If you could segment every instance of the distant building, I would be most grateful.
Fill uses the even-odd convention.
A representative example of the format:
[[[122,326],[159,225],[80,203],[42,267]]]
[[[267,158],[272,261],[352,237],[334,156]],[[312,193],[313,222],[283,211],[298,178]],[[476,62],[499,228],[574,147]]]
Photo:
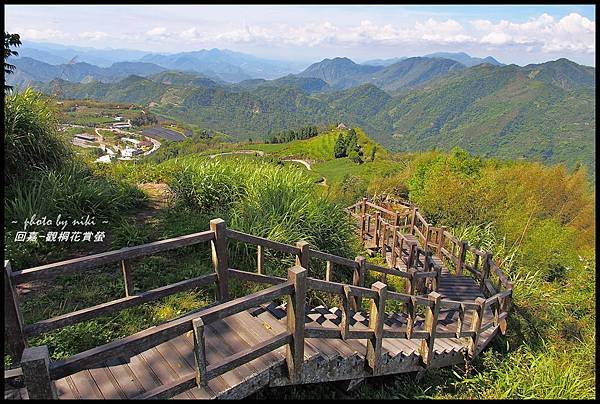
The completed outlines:
[[[148,147],[152,148],[154,144],[151,141],[147,140],[142,140],[144,141],[140,141],[137,145],[139,147]]]
[[[80,133],[82,134],[76,134],[75,137],[76,138],[87,141],[92,142],[96,140],[96,137],[85,133]]]
[[[113,123],[110,125],[114,128],[120,129],[121,128],[131,128],[132,126],[130,122],[130,120],[126,121],[128,122],[119,122]]]
[[[119,140],[126,142],[132,143],[132,144],[136,145],[140,143],[140,141],[135,139],[124,137],[123,137]]]
[[[132,148],[126,148],[120,152],[123,157],[132,157],[143,153],[141,150]]]
[[[340,123],[337,127],[337,129],[347,129],[346,125],[344,123]]]
[[[115,156],[107,155],[109,154],[102,156],[95,160],[95,162],[110,163],[112,158]]]

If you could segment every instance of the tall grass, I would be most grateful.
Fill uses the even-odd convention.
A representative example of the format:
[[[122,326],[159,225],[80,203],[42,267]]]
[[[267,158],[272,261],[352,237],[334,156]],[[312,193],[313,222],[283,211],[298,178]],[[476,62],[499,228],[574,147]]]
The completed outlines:
[[[4,144],[5,172],[4,176],[5,184],[14,182],[19,179],[27,176],[33,171],[43,168],[51,168],[58,167],[70,158],[71,154],[70,149],[57,134],[58,124],[54,100],[32,90],[28,88],[23,93],[14,92],[5,96],[4,113]]]
[[[181,160],[168,162],[167,181],[174,195],[177,206],[205,213],[214,217],[219,216],[227,220],[228,226],[241,231],[289,244],[302,240],[309,242],[315,248],[340,255],[351,256],[355,251],[353,232],[342,207],[318,189],[311,178],[295,167],[286,167],[248,160],[186,158]],[[241,264],[250,265],[254,263],[255,253],[253,249],[238,243],[231,243],[230,253]],[[277,268],[278,275],[283,275],[282,268]],[[276,255],[269,251],[268,257]]]

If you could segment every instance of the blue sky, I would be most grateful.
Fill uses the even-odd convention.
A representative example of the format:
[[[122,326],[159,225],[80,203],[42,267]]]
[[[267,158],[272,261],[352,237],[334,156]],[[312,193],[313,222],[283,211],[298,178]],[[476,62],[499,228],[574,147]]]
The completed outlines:
[[[397,6],[393,5],[357,6],[353,5],[305,6],[186,6],[166,5],[53,6],[45,5],[27,6],[5,5],[5,26],[8,31],[20,33],[24,41],[48,42],[100,48],[126,48],[157,52],[175,52],[217,47],[249,53],[262,57],[313,62],[326,57],[347,56],[359,62],[370,59],[420,55],[438,51],[463,51],[479,57],[491,55],[503,62],[520,64],[537,63],[564,57],[583,64],[595,65],[595,5],[477,6]]]

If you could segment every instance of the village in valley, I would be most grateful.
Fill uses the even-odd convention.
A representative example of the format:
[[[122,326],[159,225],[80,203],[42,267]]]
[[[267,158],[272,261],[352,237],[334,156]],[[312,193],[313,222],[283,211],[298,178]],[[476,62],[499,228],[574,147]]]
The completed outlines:
[[[161,145],[160,139],[183,140],[191,134],[189,130],[181,127],[176,123],[157,118],[143,110],[141,106],[133,105],[122,105],[81,100],[77,102],[71,101],[58,102],[61,112],[61,125],[59,130],[72,145],[76,146],[79,152],[88,153],[96,157],[95,162],[110,163],[115,160],[135,160],[153,153],[159,149]]]

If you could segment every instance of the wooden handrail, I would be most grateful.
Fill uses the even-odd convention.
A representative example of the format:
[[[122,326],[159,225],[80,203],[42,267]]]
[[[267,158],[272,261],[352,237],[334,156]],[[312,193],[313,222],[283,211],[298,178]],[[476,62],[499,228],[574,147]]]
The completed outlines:
[[[215,236],[211,230],[154,242],[138,246],[121,248],[121,249],[58,262],[13,272],[11,275],[13,283],[18,284],[35,280],[49,280],[54,278],[59,275],[79,270],[97,267],[108,263],[119,262],[123,260],[149,255],[173,249],[196,244],[213,240]]]

